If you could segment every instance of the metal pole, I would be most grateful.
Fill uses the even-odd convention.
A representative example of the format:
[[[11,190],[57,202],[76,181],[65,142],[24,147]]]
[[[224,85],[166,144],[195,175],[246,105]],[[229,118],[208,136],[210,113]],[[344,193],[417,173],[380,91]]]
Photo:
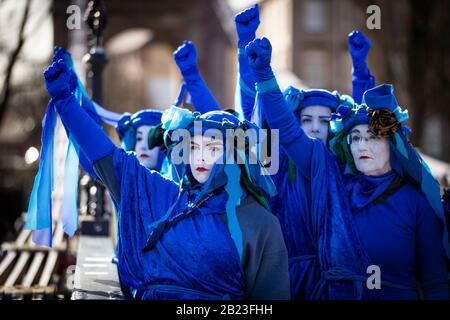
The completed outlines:
[[[83,60],[86,64],[87,68],[86,78],[87,90],[93,101],[102,104],[103,98],[103,88],[102,73],[108,61],[104,52],[103,43],[103,32],[107,24],[107,14],[105,6],[101,0],[89,1],[87,9],[85,13],[85,20],[90,30],[88,47],[90,48],[88,53],[84,56]],[[105,220],[105,187],[100,183],[96,181],[86,184],[89,189],[88,194],[88,213],[95,215],[95,225],[91,226],[85,226],[86,233],[93,234],[107,234],[108,228]]]

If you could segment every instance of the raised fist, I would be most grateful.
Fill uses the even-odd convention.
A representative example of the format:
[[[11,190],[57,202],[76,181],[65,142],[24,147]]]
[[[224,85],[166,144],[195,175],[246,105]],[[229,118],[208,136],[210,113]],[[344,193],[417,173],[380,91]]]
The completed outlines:
[[[240,12],[235,16],[235,20],[236,28],[238,34],[239,42],[244,46],[255,38],[256,31],[260,23],[259,8],[257,4]]]
[[[371,42],[370,41],[364,34],[359,31],[352,31],[348,36],[348,45],[351,57],[355,64],[355,61],[365,61],[366,59],[371,46]]]
[[[184,76],[194,73],[198,73],[196,48],[193,42],[189,41],[184,41],[182,45],[177,48],[173,55],[175,61],[181,72]]]
[[[49,94],[52,99],[63,98],[67,97],[71,93],[70,86],[70,81],[72,74],[71,70],[67,66],[65,62],[61,59],[56,62],[52,63],[44,72],[45,83]]]
[[[251,42],[246,46],[245,51],[248,57],[250,66],[254,74],[255,78],[257,82],[268,80],[273,77],[273,73],[270,64],[271,61],[272,47],[269,40],[266,38],[257,38]]]

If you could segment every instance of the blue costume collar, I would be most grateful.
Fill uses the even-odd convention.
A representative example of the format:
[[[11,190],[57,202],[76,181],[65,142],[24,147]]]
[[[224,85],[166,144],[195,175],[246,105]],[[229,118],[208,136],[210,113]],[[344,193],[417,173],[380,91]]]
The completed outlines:
[[[351,188],[351,202],[353,207],[357,210],[361,209],[369,204],[373,202],[381,196],[391,184],[397,176],[395,172],[392,170],[387,173],[377,176],[367,176],[362,173],[358,173],[354,183],[350,184]]]

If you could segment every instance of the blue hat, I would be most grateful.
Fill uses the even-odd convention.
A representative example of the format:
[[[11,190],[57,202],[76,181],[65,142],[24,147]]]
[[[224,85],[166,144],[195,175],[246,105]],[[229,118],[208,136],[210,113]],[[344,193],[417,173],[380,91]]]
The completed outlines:
[[[139,111],[131,116],[130,121],[130,125],[134,128],[136,129],[140,126],[147,125],[153,126],[157,125],[161,123],[162,111],[150,109],[145,109]]]
[[[330,108],[334,113],[340,105],[351,105],[354,103],[352,97],[345,95],[341,95],[336,91],[331,92],[327,90],[323,89],[316,89],[300,90],[294,87],[290,86],[283,92],[283,94],[288,104],[293,111],[297,110],[298,108],[302,109],[311,106],[324,106]]]
[[[359,105],[355,104],[353,107],[345,106],[341,106],[337,109],[336,113],[332,115],[330,123],[330,131],[336,134],[342,131],[347,133],[355,126],[361,124],[369,124],[370,120],[369,114],[369,110],[367,106],[363,104]]]
[[[332,132],[336,134],[343,130],[348,133],[351,128],[360,124],[368,124],[375,129],[379,127],[386,126],[386,119],[391,118],[389,122],[393,130],[384,130],[392,135],[395,131],[394,127],[400,124],[406,123],[409,117],[407,110],[403,110],[398,104],[394,94],[394,87],[390,84],[383,84],[366,91],[363,96],[363,103],[360,105],[355,105],[351,108],[347,106],[340,106],[337,110],[336,114],[332,116],[330,127]]]
[[[131,114],[127,112],[125,112],[121,117],[117,123],[115,129],[121,141],[123,138],[123,137],[128,129],[129,129],[129,122],[131,118]]]
[[[156,126],[161,123],[162,111],[150,109],[145,109],[139,111],[132,115],[128,113],[124,113],[118,122],[116,127],[116,131],[118,134],[122,145],[125,150],[128,151],[134,150],[136,142],[136,131],[138,127],[146,125],[152,126]]]
[[[226,129],[236,128],[241,124],[240,120],[235,116],[228,112],[220,111],[212,111],[205,113],[195,119],[195,121],[201,121],[202,125],[202,133],[205,133],[206,130],[212,129],[216,129],[221,131],[224,133]],[[194,132],[194,127],[189,129],[192,135]]]
[[[185,129],[189,130],[190,134],[194,134],[194,122],[200,121],[202,125],[202,133],[209,129],[215,129],[220,130],[223,134],[228,129],[240,129],[244,130],[251,129],[259,129],[255,125],[247,121],[242,122],[234,115],[225,111],[211,111],[201,115],[200,113],[196,112],[193,113],[188,110],[173,106],[163,114],[162,121],[162,128],[166,130],[165,137],[166,146],[170,150],[181,141],[173,141],[171,138],[171,132],[178,129]],[[246,173],[250,178],[252,182],[258,181],[257,184],[266,195],[272,195],[276,192],[273,187],[273,183],[269,177],[261,175],[260,170],[260,163],[256,164],[248,164],[247,153],[243,150],[237,150],[237,145],[232,145],[239,155],[246,159]],[[224,144],[227,143],[225,138]]]
[[[368,90],[364,93],[363,98],[364,103],[359,105],[356,104],[351,107],[347,106],[340,106],[335,114],[332,115],[330,123],[330,130],[334,133],[334,137],[330,141],[330,149],[344,162],[348,164],[348,171],[356,171],[347,141],[346,136],[354,126],[362,124],[368,124],[370,129],[377,135],[391,137],[395,136],[395,140],[399,140],[398,135],[406,132],[401,125],[408,120],[408,112],[401,109],[393,93],[393,87],[389,84],[384,84]],[[398,148],[404,149],[398,144]]]
[[[392,84],[383,84],[368,90],[364,92],[363,96],[362,103],[367,105],[370,109],[388,109],[393,111],[397,108],[398,104],[396,99],[393,93],[394,90]]]
[[[169,131],[182,128],[189,129],[192,134],[193,130],[194,121],[200,121],[202,124],[202,133],[208,129],[218,129],[224,131],[230,128],[235,128],[243,124],[235,115],[234,115],[229,112],[223,111],[212,111],[202,114],[198,112],[193,113],[186,109],[184,109],[174,106],[165,112],[161,120],[163,124],[163,128]]]
[[[398,122],[401,123],[406,123],[409,117],[407,110],[403,111],[397,102],[396,98],[394,94],[394,87],[390,84],[383,84],[366,91],[363,95],[362,103],[366,105],[371,110],[375,110],[386,109],[394,113]]]

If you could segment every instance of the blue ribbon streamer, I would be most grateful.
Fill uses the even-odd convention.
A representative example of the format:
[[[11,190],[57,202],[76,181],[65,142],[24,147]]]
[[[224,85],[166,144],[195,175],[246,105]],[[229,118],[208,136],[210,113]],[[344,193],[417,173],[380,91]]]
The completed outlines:
[[[54,189],[54,169],[55,153],[54,142],[56,131],[56,123],[57,115],[53,101],[51,100],[48,105],[42,125],[42,135],[41,158],[37,175],[36,175],[30,199],[26,221],[25,228],[33,230],[33,234],[32,239],[35,244],[52,247],[52,193]],[[64,232],[70,236],[73,236],[78,226],[78,210],[77,205],[78,183],[78,169],[80,162],[87,172],[95,179],[97,178],[91,164],[85,156],[80,150],[76,142],[71,136],[70,131],[66,131],[69,141],[66,157],[64,180],[64,193],[62,201],[62,222]],[[82,103],[82,101],[90,101],[79,79],[77,79],[78,85],[74,92],[75,96],[80,103],[80,107],[84,108],[96,122],[100,124],[100,120],[93,103]],[[74,65],[69,55],[65,59],[68,66],[74,70]]]
[[[229,164],[224,166],[224,170],[227,176],[227,184],[225,185],[225,189],[228,194],[228,199],[226,203],[226,210],[228,222],[228,227],[232,238],[236,246],[241,261],[242,261],[243,251],[243,237],[239,222],[237,216],[236,212],[236,208],[240,203],[241,198],[243,193],[240,184],[240,180],[241,170],[237,164]]]
[[[185,81],[184,83],[183,81],[180,87],[178,96],[174,104],[175,106],[180,107],[182,103],[184,97],[187,89]]]
[[[77,205],[78,187],[78,171],[79,163],[78,152],[79,148],[72,139],[70,139],[66,156],[64,182],[64,192],[62,206],[62,219],[63,229],[66,234],[72,237],[77,229],[78,225],[78,209]]]
[[[54,141],[56,121],[56,113],[53,101],[50,101],[47,108],[42,124],[41,153],[41,160],[39,164],[38,172],[35,178],[31,195],[26,219],[25,228],[34,230],[32,239],[36,244],[51,247],[52,243],[52,193],[54,189]]]

